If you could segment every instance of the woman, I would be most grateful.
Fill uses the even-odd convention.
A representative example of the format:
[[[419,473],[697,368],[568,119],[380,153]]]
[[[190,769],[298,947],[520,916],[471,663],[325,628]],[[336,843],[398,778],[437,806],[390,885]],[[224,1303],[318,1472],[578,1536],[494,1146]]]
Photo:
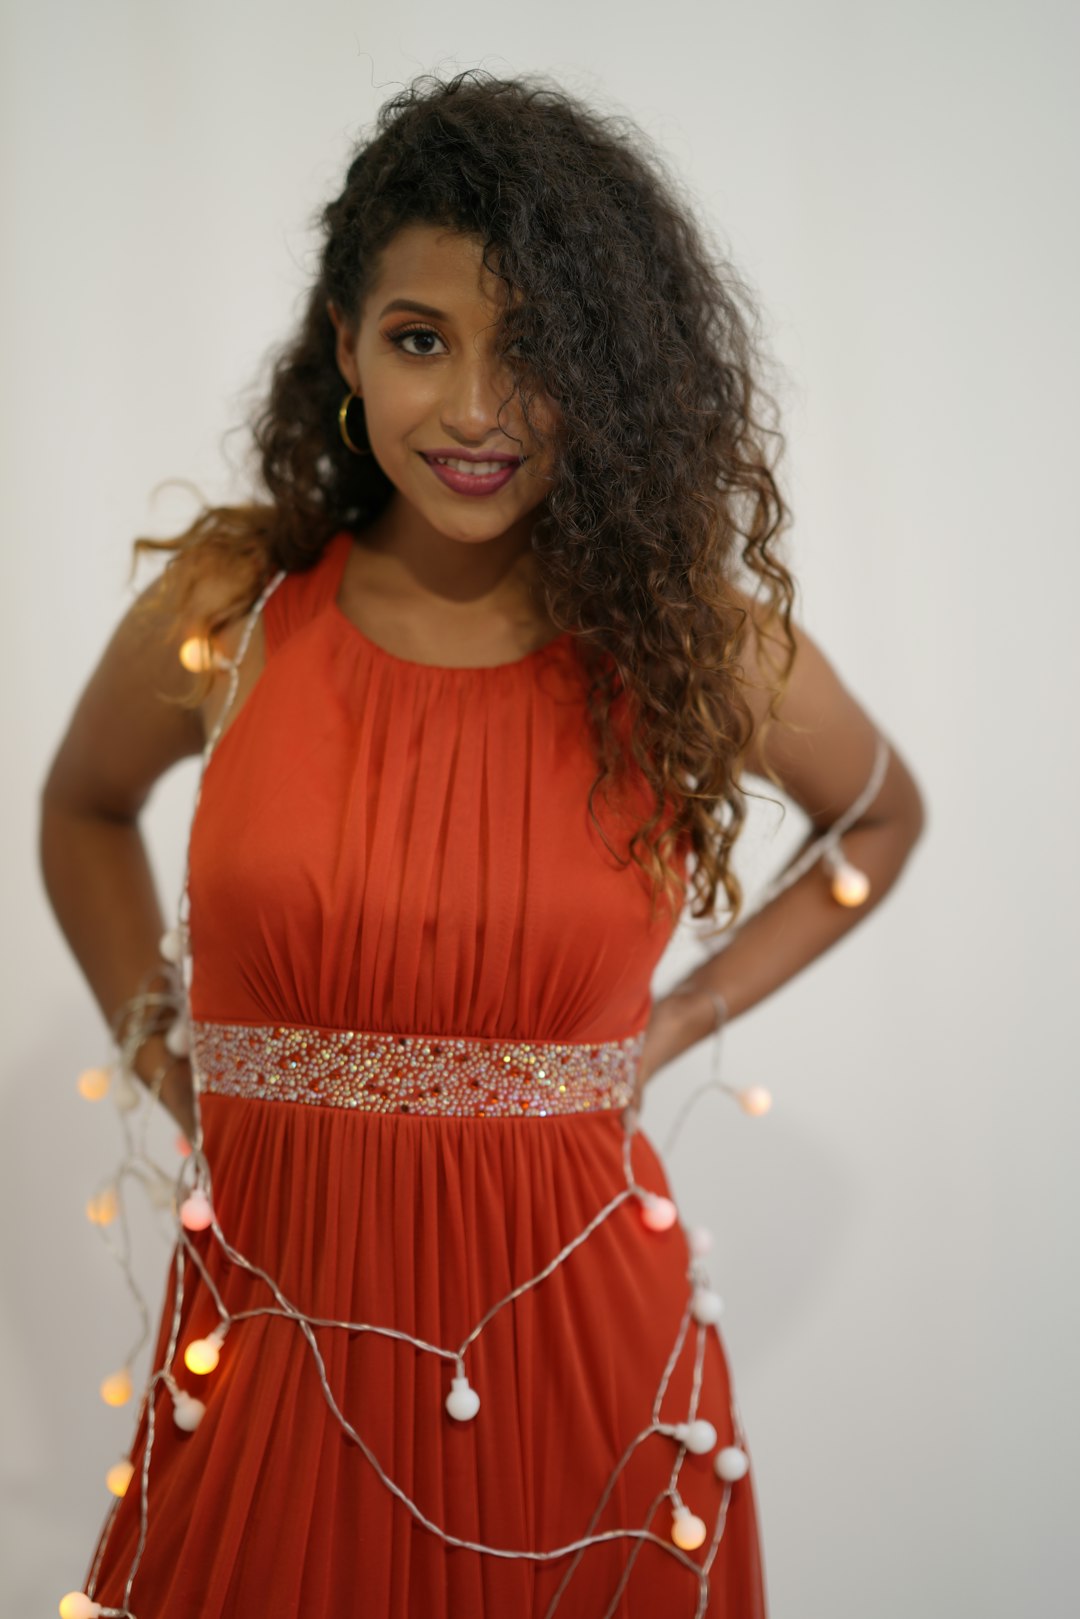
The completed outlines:
[[[868,914],[894,883],[924,823],[915,780],[793,616],[794,581],[775,550],[787,513],[768,462],[749,307],[731,272],[713,265],[670,180],[629,135],[548,85],[471,73],[416,83],[387,103],[324,216],[325,248],[299,333],[280,355],[255,433],[268,500],[209,510],[176,542],[135,541],[177,553],[117,629],[53,763],[43,798],[42,865],[57,913],[126,1057],[188,1134],[175,1264],[121,1494],[65,1613],[244,1615],[689,1614],[758,1619],[767,1611],[751,1456],[735,1407],[700,1235],[682,1230],[658,1156],[638,1123],[646,1086],[663,1066],[778,988]],[[816,862],[748,920],[729,860],[745,815],[744,773],[774,781],[804,809],[818,841],[850,809],[843,850],[870,882],[871,903],[839,905]],[[153,783],[178,758],[203,752],[179,927],[164,929],[136,820]],[[654,1005],[650,978],[681,911],[714,917],[724,892],[727,944]]]

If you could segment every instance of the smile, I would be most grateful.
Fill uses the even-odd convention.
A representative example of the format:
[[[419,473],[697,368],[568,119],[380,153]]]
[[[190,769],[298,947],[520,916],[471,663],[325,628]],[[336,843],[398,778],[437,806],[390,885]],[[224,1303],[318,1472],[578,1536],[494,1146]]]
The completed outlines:
[[[477,496],[495,493],[506,485],[518,470],[521,461],[503,461],[469,462],[462,459],[441,459],[423,455],[423,459],[444,485],[458,493]]]

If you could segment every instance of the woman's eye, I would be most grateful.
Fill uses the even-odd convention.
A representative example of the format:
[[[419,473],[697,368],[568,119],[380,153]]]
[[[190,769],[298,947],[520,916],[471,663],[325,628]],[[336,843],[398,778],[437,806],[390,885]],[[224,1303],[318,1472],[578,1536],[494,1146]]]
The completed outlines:
[[[430,328],[417,326],[403,329],[388,335],[391,342],[403,350],[402,351],[415,357],[423,357],[431,353],[430,349],[413,350],[404,347],[407,340],[433,338],[438,342],[442,341],[437,332]]]

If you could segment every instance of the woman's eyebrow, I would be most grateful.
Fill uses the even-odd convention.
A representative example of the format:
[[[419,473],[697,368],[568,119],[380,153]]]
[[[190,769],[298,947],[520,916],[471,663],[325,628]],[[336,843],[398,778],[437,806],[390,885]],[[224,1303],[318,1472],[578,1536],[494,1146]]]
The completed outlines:
[[[420,302],[404,298],[397,298],[389,302],[383,309],[378,318],[381,319],[389,313],[400,310],[417,312],[438,319],[448,320],[450,317],[442,311]]]

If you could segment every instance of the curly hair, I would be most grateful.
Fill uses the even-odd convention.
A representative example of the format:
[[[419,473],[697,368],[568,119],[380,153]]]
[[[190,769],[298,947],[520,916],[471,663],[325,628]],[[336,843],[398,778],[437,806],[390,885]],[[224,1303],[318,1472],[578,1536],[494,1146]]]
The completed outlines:
[[[790,516],[765,452],[776,404],[763,389],[758,317],[745,286],[724,259],[710,251],[674,176],[625,115],[601,116],[537,75],[502,79],[471,68],[447,80],[424,74],[380,106],[373,133],[355,148],[342,192],[316,216],[324,235],[320,266],[296,334],[274,353],[268,392],[250,425],[268,501],[204,508],[197,521],[173,541],[138,537],[134,551],[174,550],[192,561],[176,598],[178,621],[190,607],[200,578],[226,564],[237,595],[202,629],[207,638],[248,607],[272,572],[312,567],[335,531],[361,529],[381,511],[394,489],[374,458],[350,455],[337,428],[343,389],[327,300],[354,321],[378,275],[380,252],[405,224],[434,224],[481,238],[484,265],[504,282],[508,293],[497,330],[526,422],[536,388],[557,403],[553,484],[530,538],[550,618],[574,636],[586,676],[588,718],[598,770],[587,805],[598,827],[594,801],[638,771],[654,807],[629,839],[626,854],[676,906],[689,899],[693,918],[713,916],[722,886],[733,926],[744,905],[730,857],[746,816],[739,774],[754,727],[740,659],[752,617],[759,636],[787,647],[774,663],[763,727],[773,721],[795,659],[793,578],[774,551]],[[766,594],[752,616],[735,580],[740,564]],[[188,700],[199,704],[209,692],[210,672]]]

